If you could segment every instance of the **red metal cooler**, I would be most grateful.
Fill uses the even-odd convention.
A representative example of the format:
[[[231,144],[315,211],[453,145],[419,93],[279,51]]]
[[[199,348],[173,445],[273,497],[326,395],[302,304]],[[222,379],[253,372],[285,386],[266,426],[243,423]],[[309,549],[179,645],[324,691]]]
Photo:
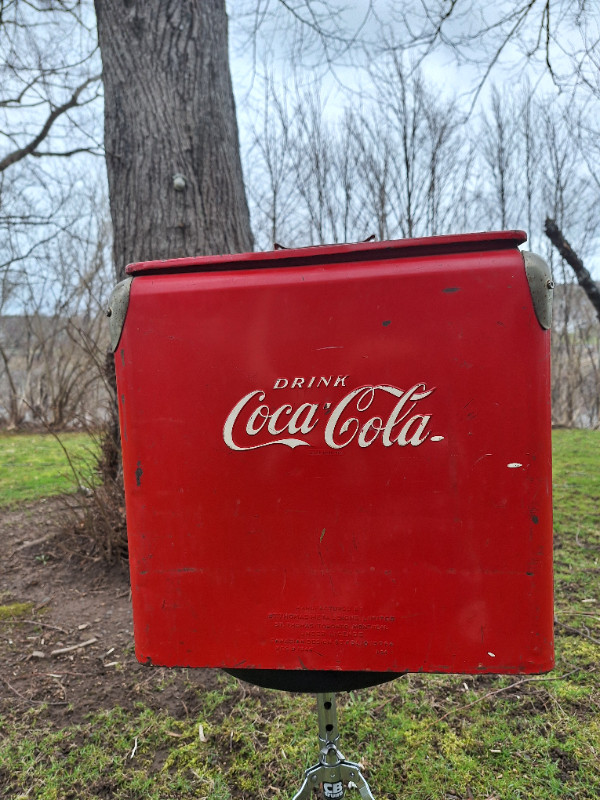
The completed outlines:
[[[538,673],[553,667],[552,544],[549,333],[552,282],[543,260],[518,250],[526,234],[514,231],[134,263],[113,296],[111,324],[119,394],[136,650],[140,661],[169,666],[220,667],[265,685],[325,691],[376,682],[403,672]]]

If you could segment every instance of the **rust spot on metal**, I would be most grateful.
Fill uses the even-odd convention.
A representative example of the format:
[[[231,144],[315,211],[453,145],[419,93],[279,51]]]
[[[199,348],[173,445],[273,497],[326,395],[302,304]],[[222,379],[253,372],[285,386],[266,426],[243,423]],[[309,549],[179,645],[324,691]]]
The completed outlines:
[[[135,473],[136,480],[136,484],[138,487],[141,486],[141,477],[142,479],[143,472],[140,461],[138,461],[137,466]]]
[[[455,293],[460,291],[460,287],[448,287],[442,290],[445,293]]]
[[[391,320],[385,320],[387,321],[383,321],[382,325],[384,326],[382,327],[389,327],[387,326],[391,325]]]

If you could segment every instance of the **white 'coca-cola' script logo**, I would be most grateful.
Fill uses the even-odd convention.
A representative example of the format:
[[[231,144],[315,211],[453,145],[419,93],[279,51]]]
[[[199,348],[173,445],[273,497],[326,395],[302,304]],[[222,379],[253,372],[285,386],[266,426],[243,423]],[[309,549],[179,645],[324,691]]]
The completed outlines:
[[[335,405],[304,402],[295,407],[288,403],[272,407],[266,401],[266,392],[260,389],[249,392],[232,409],[224,423],[223,436],[226,445],[236,451],[253,450],[277,444],[292,448],[315,445],[315,436],[311,435],[311,443],[304,438],[316,430],[322,428],[324,445],[334,450],[340,450],[353,443],[364,449],[379,441],[384,446],[419,446],[428,439],[433,442],[441,441],[445,437],[431,434],[429,427],[432,413],[418,413],[427,411],[422,401],[431,396],[435,389],[428,389],[425,383],[417,383],[405,390],[386,384],[361,386],[345,394]]]

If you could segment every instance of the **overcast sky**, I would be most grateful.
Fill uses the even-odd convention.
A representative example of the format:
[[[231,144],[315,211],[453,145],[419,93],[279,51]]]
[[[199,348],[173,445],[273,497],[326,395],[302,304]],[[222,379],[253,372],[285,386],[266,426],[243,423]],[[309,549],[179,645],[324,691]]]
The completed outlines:
[[[252,90],[260,94],[260,75],[267,63],[275,77],[288,82],[292,73],[307,83],[320,81],[335,107],[335,97],[338,84],[354,89],[368,86],[367,66],[368,60],[362,48],[355,47],[337,58],[332,68],[326,65],[315,37],[305,36],[302,49],[303,65],[289,58],[299,33],[288,12],[279,5],[278,0],[265,0],[249,3],[244,0],[229,0],[231,64],[237,98],[243,112]],[[404,12],[413,31],[421,30],[422,20],[419,11],[422,7],[420,0],[373,0],[374,13],[369,14],[370,0],[348,0],[339,22],[348,34],[355,34],[368,43],[372,54],[387,38],[399,41],[407,36],[407,27],[398,17],[398,8]],[[479,85],[482,68],[468,63],[457,64],[456,54],[448,47],[439,47],[429,53],[419,65],[426,79],[435,84],[440,94],[461,98],[467,108],[472,99],[474,89]],[[492,83],[515,83],[527,75],[533,84],[548,92],[555,89],[547,71],[543,52],[528,61],[524,57],[525,42],[514,42],[506,46],[482,95],[483,100]],[[256,6],[273,10],[273,17],[264,22],[256,41],[248,33],[252,18],[244,10]],[[502,18],[502,8],[515,8],[514,0],[496,0],[495,4],[481,1],[481,10],[485,9],[488,21]],[[470,20],[474,27],[479,21],[476,15],[451,18],[447,32],[451,36],[465,33],[465,23]],[[466,50],[481,65],[490,53],[489,48],[477,50],[474,46]],[[553,51],[555,69],[567,66],[557,46]],[[565,41],[574,36],[573,28],[565,21],[560,29]],[[533,24],[527,45],[531,47],[538,37]],[[412,49],[408,57],[417,60],[420,52]],[[558,5],[563,6],[567,0],[559,0]],[[464,2],[457,7],[466,8],[468,3]],[[335,30],[335,24],[331,22],[331,31]]]

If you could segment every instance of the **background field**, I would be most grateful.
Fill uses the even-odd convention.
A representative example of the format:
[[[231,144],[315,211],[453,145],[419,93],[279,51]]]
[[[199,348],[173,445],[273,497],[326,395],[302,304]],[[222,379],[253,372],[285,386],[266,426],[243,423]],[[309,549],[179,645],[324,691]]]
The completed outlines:
[[[145,669],[134,664],[125,572],[102,579],[98,562],[93,573],[84,565],[95,557],[70,544],[68,563],[46,542],[43,549],[27,549],[3,526],[0,535],[6,536],[30,583],[12,578],[13,592],[3,598],[2,645],[0,671],[7,692],[0,716],[0,796],[46,800],[106,798],[159,800],[291,798],[300,786],[304,769],[317,759],[317,724],[313,697],[256,689],[218,672]],[[591,800],[600,796],[600,444],[600,431],[554,431],[556,667],[550,675],[522,677],[408,675],[382,687],[338,696],[342,751],[349,759],[360,760],[376,800],[511,800],[521,798]],[[58,597],[58,583],[66,584],[72,574],[72,593],[89,596],[88,614],[114,619],[122,606],[123,614],[114,630],[122,631],[122,643],[111,650],[106,639],[52,658],[32,658],[33,647],[47,651],[52,636],[67,640],[67,631],[76,631],[79,617],[67,618],[68,604],[54,600],[39,608],[32,595]],[[11,465],[10,487],[3,479],[0,503],[11,506],[4,517],[20,520],[14,506],[31,483],[31,469],[38,471],[26,437],[0,438],[0,460]],[[64,490],[60,473],[69,474],[59,450],[43,486],[48,493]],[[69,444],[88,454],[86,441],[71,439]],[[40,440],[33,447],[37,454],[55,446]],[[80,639],[97,632],[86,624]],[[43,501],[23,507],[31,515]]]
[[[97,442],[87,433],[64,433],[57,437],[46,434],[12,434],[0,433],[0,508],[16,505],[20,503],[76,490],[82,481],[86,486],[93,478],[93,471],[97,449]]]

